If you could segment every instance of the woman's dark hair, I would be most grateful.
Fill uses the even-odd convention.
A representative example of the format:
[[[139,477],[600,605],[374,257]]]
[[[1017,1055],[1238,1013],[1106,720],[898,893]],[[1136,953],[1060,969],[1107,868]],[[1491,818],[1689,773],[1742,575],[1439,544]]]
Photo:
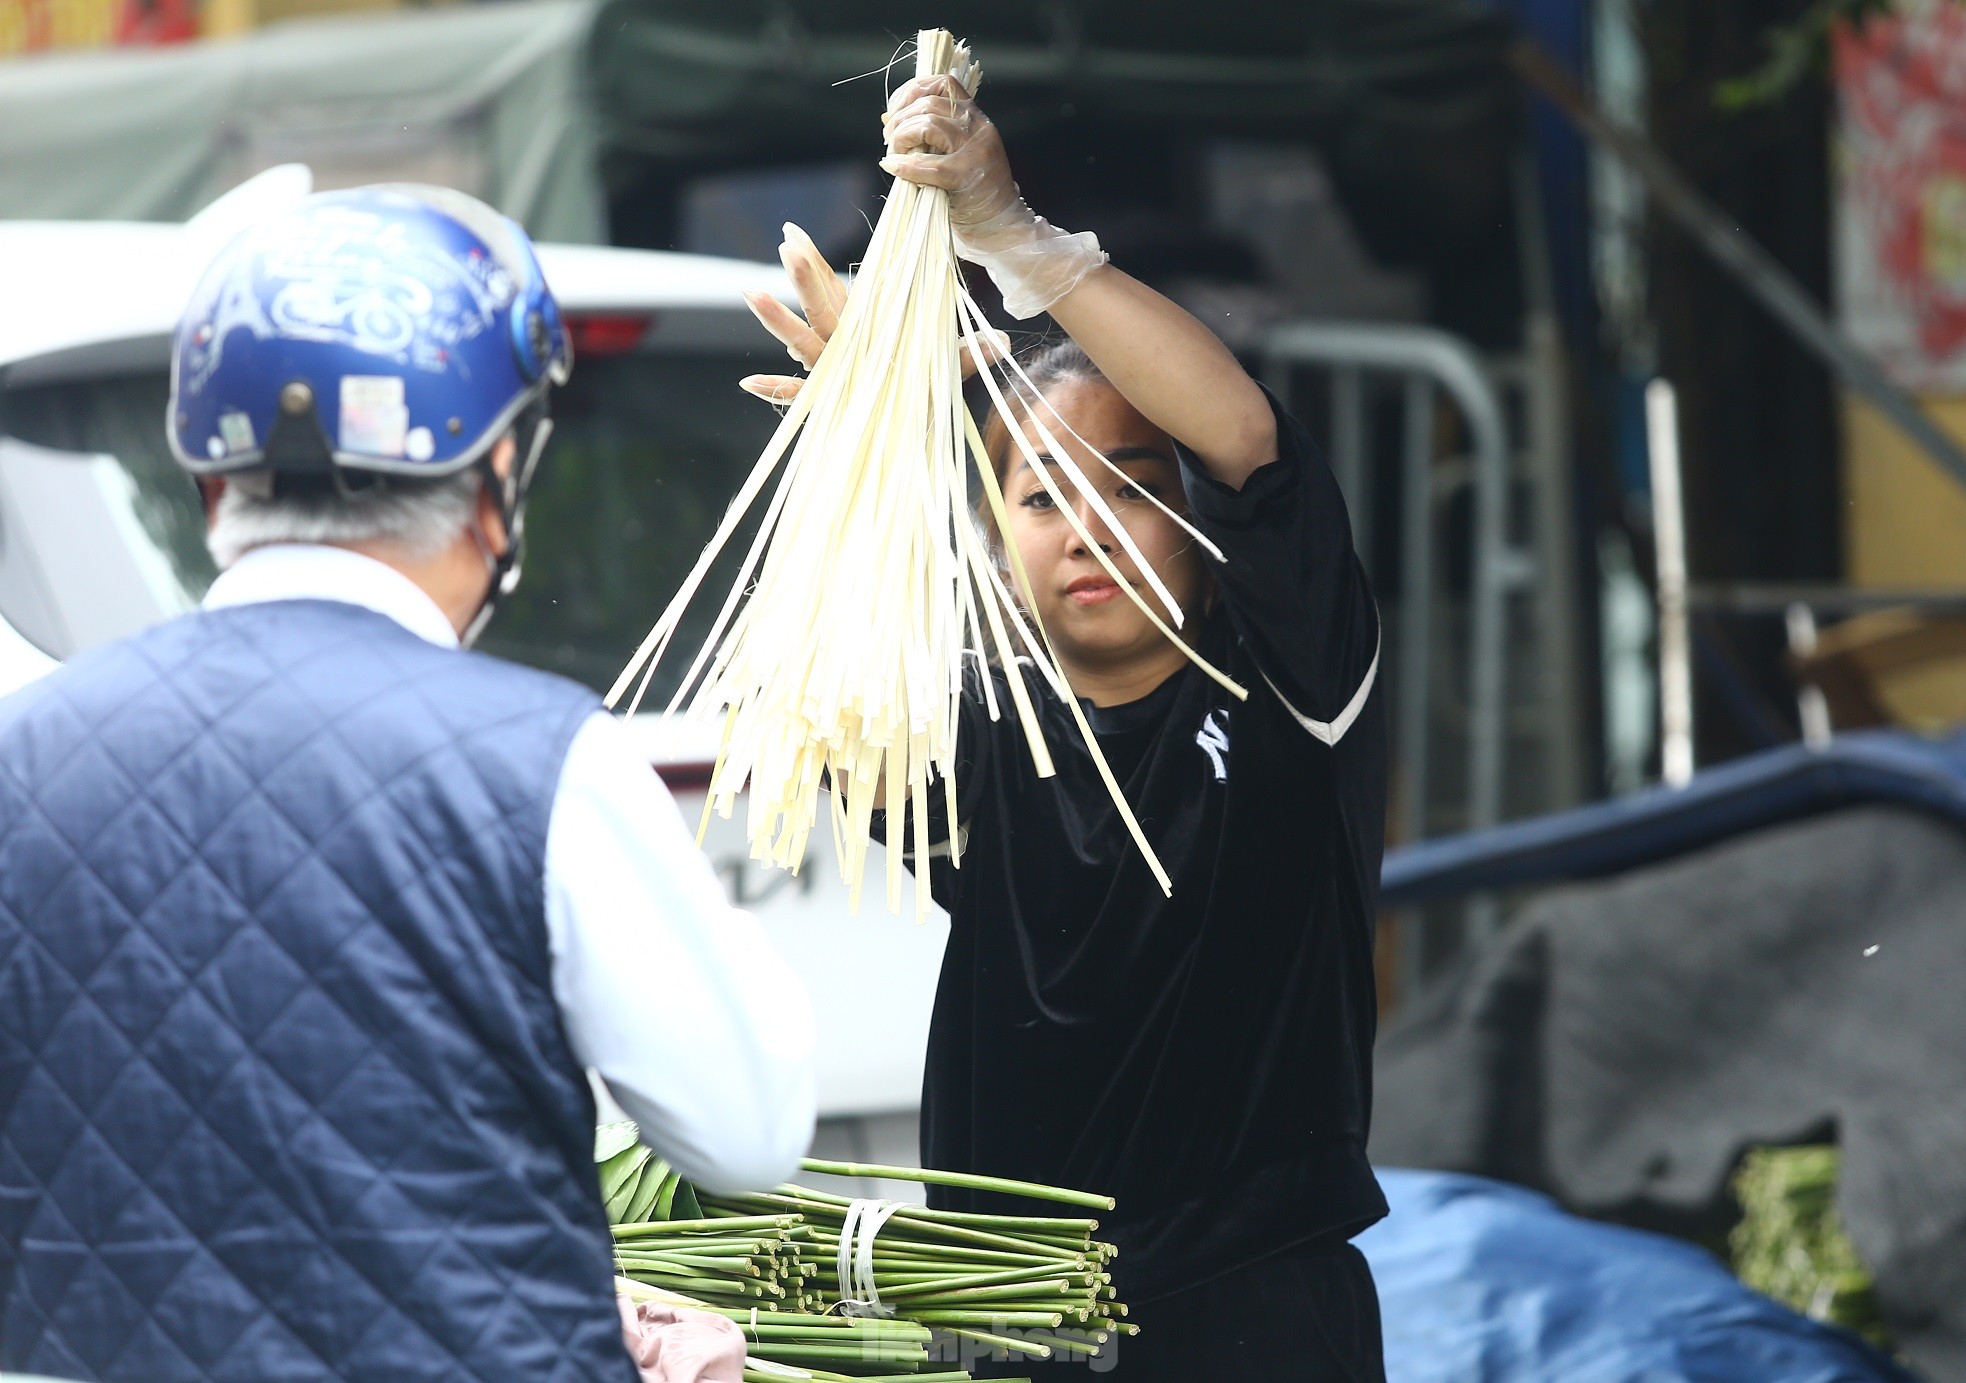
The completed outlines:
[[[1041,398],[1055,385],[1070,382],[1109,384],[1105,376],[1079,345],[1068,336],[1053,340],[1043,340],[1018,358],[1018,363]],[[1004,483],[1011,459],[1011,446],[1009,426],[999,410],[993,407],[981,430],[986,456],[1000,484]],[[1022,381],[1000,369],[998,376],[1001,389],[1008,401],[1021,402],[1027,410],[1037,400],[1025,397],[1028,392]]]

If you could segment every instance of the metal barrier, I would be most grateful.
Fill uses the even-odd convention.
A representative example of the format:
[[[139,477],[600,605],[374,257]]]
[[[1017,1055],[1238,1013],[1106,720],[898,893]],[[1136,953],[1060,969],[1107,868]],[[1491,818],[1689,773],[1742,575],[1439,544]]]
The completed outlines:
[[[1332,371],[1332,464],[1347,501],[1368,570],[1374,497],[1368,469],[1365,394],[1367,372],[1396,376],[1403,382],[1401,561],[1402,602],[1394,744],[1407,778],[1401,825],[1408,841],[1424,838],[1429,794],[1429,689],[1435,618],[1434,526],[1436,505],[1434,423],[1437,393],[1444,390],[1464,418],[1469,433],[1473,499],[1472,607],[1469,654],[1468,827],[1491,826],[1501,819],[1507,726],[1504,683],[1507,649],[1507,600],[1511,590],[1530,584],[1537,564],[1507,539],[1512,456],[1501,399],[1480,356],[1463,340],[1430,327],[1310,322],[1280,326],[1266,336],[1262,349],[1266,381],[1288,405],[1292,366],[1315,365]]]

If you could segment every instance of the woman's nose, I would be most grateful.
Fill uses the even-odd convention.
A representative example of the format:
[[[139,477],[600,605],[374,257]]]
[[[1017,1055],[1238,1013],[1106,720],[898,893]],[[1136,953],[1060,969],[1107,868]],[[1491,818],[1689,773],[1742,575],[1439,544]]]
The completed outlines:
[[[1089,501],[1079,495],[1074,504],[1074,509],[1085,531],[1104,553],[1110,554],[1115,546],[1110,531],[1102,518],[1093,510]],[[1086,540],[1074,532],[1074,555],[1088,555]]]

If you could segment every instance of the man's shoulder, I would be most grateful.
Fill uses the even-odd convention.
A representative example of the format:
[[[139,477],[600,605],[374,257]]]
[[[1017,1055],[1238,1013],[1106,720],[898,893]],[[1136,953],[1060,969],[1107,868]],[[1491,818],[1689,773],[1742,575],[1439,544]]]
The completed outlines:
[[[516,687],[524,687],[536,698],[566,703],[570,707],[591,713],[603,710],[602,697],[592,688],[564,675],[532,667],[495,654],[476,651],[462,653],[461,661],[475,671],[482,670]]]
[[[599,694],[577,681],[496,656],[435,645],[379,612],[337,601],[308,599],[250,604],[190,612],[80,653],[35,685],[0,703],[0,721],[31,712],[38,703],[61,702],[75,708],[122,701],[149,685],[170,686],[181,696],[219,710],[289,693],[299,702],[346,711],[363,697],[404,697],[442,713],[445,720],[478,712],[489,718],[564,716],[575,721],[600,708]]]

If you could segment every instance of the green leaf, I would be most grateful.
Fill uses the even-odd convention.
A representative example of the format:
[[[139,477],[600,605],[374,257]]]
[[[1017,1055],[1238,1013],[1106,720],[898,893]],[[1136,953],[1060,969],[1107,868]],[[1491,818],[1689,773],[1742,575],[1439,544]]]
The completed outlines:
[[[637,1125],[631,1121],[621,1121],[599,1125],[596,1130],[595,1145],[595,1162],[603,1163],[637,1144],[639,1132]]]
[[[697,1220],[705,1217],[692,1184],[679,1178],[676,1192],[672,1204],[670,1218],[682,1220]]]
[[[621,1223],[620,1214],[643,1166],[654,1155],[645,1147],[637,1145],[611,1158],[600,1166],[602,1193],[608,1211],[610,1222]]]
[[[628,1200],[634,1191],[639,1171],[626,1179],[617,1188],[614,1193],[605,1197],[605,1211],[610,1224],[624,1223]]]
[[[1816,0],[1793,22],[1768,30],[1764,36],[1767,57],[1754,71],[1716,83],[1715,102],[1724,111],[1737,112],[1778,103],[1811,78],[1822,78],[1829,74],[1832,34],[1839,26],[1848,25],[1859,30],[1873,17],[1890,15],[1897,7],[1896,0]]]
[[[1744,1284],[1812,1316],[1856,1331],[1880,1346],[1889,1347],[1871,1276],[1842,1226],[1836,1203],[1841,1167],[1841,1151],[1833,1145],[1749,1149],[1731,1183],[1743,1216],[1730,1235],[1732,1266]]]
[[[661,1191],[657,1198],[654,1211],[654,1218],[665,1221],[674,1218],[673,1207],[676,1192],[682,1181],[677,1174],[665,1167],[666,1173]]]
[[[667,1215],[660,1203],[664,1188],[674,1174],[662,1160],[651,1157],[644,1169],[621,1222],[630,1223],[666,1219]]]

